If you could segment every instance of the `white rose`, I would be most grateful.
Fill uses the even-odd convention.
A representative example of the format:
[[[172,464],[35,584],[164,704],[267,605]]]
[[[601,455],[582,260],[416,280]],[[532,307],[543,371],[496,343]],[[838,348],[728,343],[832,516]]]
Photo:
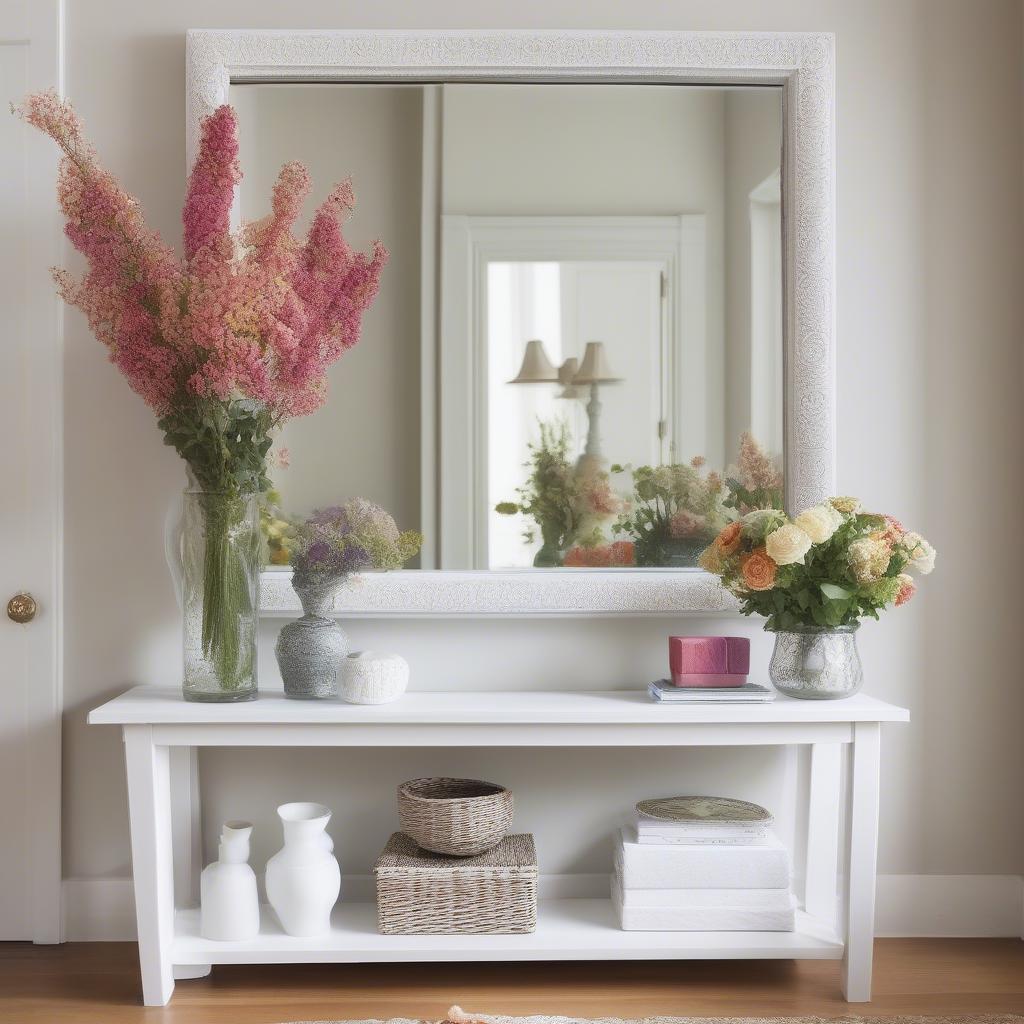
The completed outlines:
[[[919,534],[915,532],[904,534],[902,543],[907,553],[909,560],[908,568],[922,575],[926,575],[932,572],[935,566],[936,552],[933,546]]]
[[[830,539],[843,521],[842,515],[831,505],[819,505],[803,511],[795,520],[795,525],[806,533],[814,544],[822,543]]]
[[[802,563],[806,554],[812,545],[812,540],[804,530],[794,524],[786,524],[768,535],[766,541],[767,554],[779,565]]]

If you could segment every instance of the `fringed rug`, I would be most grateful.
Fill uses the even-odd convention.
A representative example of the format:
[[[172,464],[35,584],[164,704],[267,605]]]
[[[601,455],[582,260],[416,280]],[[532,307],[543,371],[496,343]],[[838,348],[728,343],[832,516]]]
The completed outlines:
[[[292,1024],[1024,1024],[1024,1016],[1012,1015],[901,1016],[873,1017],[867,1018],[851,1014],[837,1017],[800,1016],[796,1017],[722,1017],[716,1018],[663,1016],[631,1019],[613,1017],[591,1018],[540,1015],[519,1017],[468,1013],[453,1005],[443,1021],[433,1021],[393,1018],[386,1021],[381,1020],[292,1022]]]

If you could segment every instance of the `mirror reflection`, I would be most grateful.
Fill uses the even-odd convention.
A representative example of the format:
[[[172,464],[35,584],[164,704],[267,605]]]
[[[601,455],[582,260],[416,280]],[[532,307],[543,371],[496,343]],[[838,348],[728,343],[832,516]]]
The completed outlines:
[[[242,143],[241,218],[257,220],[282,162],[301,159],[319,184],[352,175],[358,206],[345,232],[356,248],[380,236],[391,252],[377,302],[364,321],[363,340],[333,367],[325,408],[284,428],[290,466],[277,472],[278,517],[298,516],[358,495],[383,505],[405,526],[424,529],[423,568],[694,567],[704,547],[736,512],[782,501],[782,91],[771,87],[447,83],[426,85],[264,84],[232,87]]]

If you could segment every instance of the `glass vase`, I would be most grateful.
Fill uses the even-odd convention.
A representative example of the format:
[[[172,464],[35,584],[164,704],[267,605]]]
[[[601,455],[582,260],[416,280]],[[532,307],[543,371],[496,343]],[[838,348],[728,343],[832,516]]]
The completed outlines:
[[[540,529],[542,541],[542,545],[534,557],[533,564],[534,568],[553,568],[561,566],[564,555],[562,548],[562,535],[560,526],[542,523]]]
[[[783,694],[804,699],[839,699],[849,697],[860,690],[863,680],[863,671],[856,643],[857,624],[838,627],[810,627],[776,632],[774,648],[769,667],[769,674],[773,686]]]
[[[186,701],[229,702],[253,699],[257,693],[256,674],[259,576],[263,564],[257,495],[233,495],[190,488],[184,492],[181,550],[182,554],[182,604],[184,631],[184,670],[183,693]]]

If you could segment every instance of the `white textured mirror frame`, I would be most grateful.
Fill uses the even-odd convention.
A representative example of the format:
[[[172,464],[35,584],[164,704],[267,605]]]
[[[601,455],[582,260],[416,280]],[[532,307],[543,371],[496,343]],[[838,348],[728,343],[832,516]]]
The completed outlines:
[[[187,37],[186,108],[187,160],[191,167],[201,119],[230,98],[230,85],[239,82],[508,81],[760,84],[781,86],[784,91],[783,197],[785,366],[784,425],[786,497],[790,510],[802,509],[833,493],[835,474],[835,241],[834,36],[826,33],[765,33],[518,31],[311,31],[192,30]],[[730,611],[736,604],[713,576],[696,570],[577,570],[495,572],[415,571],[368,575],[338,596],[335,612],[347,616],[457,616],[660,615]],[[285,571],[265,572],[260,607],[265,614],[291,614],[300,608]],[[425,420],[437,416],[436,333],[425,317],[422,390]],[[425,432],[423,466],[434,468],[436,438]]]

